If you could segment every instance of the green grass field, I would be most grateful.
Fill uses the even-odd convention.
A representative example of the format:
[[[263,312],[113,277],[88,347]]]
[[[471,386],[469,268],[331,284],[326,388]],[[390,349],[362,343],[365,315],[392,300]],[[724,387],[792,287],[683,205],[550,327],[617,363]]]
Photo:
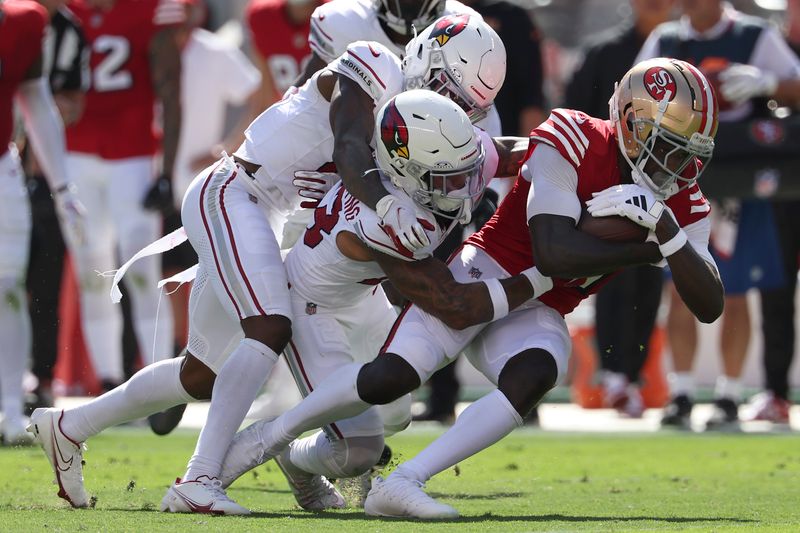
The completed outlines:
[[[800,531],[800,435],[560,434],[521,429],[487,451],[434,478],[428,485],[429,493],[460,509],[462,519],[437,523],[368,519],[357,508],[313,515],[296,509],[292,496],[276,467],[268,465],[241,479],[229,492],[234,499],[256,511],[251,517],[216,517],[162,514],[156,511],[167,486],[181,472],[194,447],[196,433],[184,432],[159,438],[142,429],[115,429],[90,441],[85,472],[88,491],[97,498],[95,509],[71,510],[57,495],[48,464],[38,448],[0,450],[0,531],[181,531],[199,527],[201,531],[432,531],[629,531],[658,530],[731,531]],[[401,434],[389,440],[398,458],[409,457],[434,438],[431,432]]]

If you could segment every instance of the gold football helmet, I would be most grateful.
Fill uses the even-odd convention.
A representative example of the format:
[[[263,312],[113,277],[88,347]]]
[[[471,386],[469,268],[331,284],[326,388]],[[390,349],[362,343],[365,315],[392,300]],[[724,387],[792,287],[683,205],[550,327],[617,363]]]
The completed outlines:
[[[615,125],[620,151],[630,167],[633,181],[652,190],[660,198],[665,199],[694,183],[711,159],[718,122],[718,104],[712,86],[699,70],[686,62],[669,58],[656,58],[639,63],[629,70],[618,84],[609,103],[611,120]]]

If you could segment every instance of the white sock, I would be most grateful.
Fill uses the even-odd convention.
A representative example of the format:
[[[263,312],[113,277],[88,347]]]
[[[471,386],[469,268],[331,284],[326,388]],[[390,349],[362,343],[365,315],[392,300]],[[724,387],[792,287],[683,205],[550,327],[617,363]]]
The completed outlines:
[[[242,422],[249,408],[261,389],[278,357],[272,349],[257,340],[244,338],[220,369],[212,391],[212,398],[207,420],[201,432],[194,454],[189,462],[184,480],[195,480],[204,475],[213,478],[218,477],[222,463],[232,439]]]
[[[304,432],[321,427],[336,421],[356,416],[372,406],[360,398],[357,389],[357,378],[363,363],[352,363],[342,367],[327,378],[313,391],[297,405],[270,423],[271,433],[267,441],[284,447]]]
[[[497,442],[523,423],[523,420],[502,392],[496,389],[472,404],[463,411],[453,426],[413,458],[399,466],[396,473],[424,483],[433,476],[442,471],[449,468]]]
[[[81,321],[82,331],[95,373],[100,380],[106,380],[119,383],[124,379],[121,344],[122,330],[122,322],[121,311],[113,305],[109,297],[110,283],[109,290],[105,290],[105,283],[98,289],[94,288],[82,288],[81,299]]]
[[[741,399],[741,391],[742,387],[740,378],[736,378],[724,375],[719,375],[716,380],[714,396],[716,400],[724,398],[730,399],[738,403]]]
[[[137,338],[142,354],[147,364],[167,358],[172,357],[174,348],[173,343],[173,324],[171,304],[168,296],[160,293],[160,289],[155,288],[157,284],[157,280],[153,282],[154,290],[147,290],[139,289],[131,291],[133,320]]]
[[[288,458],[292,466],[306,473],[322,475],[328,478],[335,478],[339,479],[357,476],[369,470],[379,459],[384,447],[383,436],[350,437],[332,441],[322,430],[306,438],[293,441],[288,448]]]
[[[136,373],[129,381],[81,406],[76,408],[65,410],[61,423],[62,430],[73,440],[81,442],[109,427],[150,415],[179,404],[194,401],[193,397],[186,392],[180,380],[180,369],[184,358],[174,358],[156,363],[145,367]]]
[[[670,393],[673,398],[677,396],[684,395],[690,398],[694,397],[695,389],[693,375],[689,372],[673,372],[668,375],[668,380],[670,387]]]
[[[0,391],[4,416],[11,422],[21,421],[23,414],[23,398],[22,381],[27,362],[31,341],[30,324],[26,296],[20,283],[15,280],[0,281]]]

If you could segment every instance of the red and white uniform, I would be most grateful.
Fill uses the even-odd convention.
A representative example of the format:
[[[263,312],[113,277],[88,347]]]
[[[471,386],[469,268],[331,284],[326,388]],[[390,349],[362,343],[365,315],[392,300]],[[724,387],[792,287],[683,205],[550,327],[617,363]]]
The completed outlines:
[[[155,154],[160,146],[153,123],[156,98],[152,84],[149,62],[149,48],[151,40],[158,31],[183,23],[185,18],[184,9],[179,0],[118,0],[110,11],[92,8],[86,0],[73,0],[69,7],[79,18],[91,50],[90,59],[91,79],[90,88],[86,94],[85,109],[79,121],[66,130],[69,151],[96,155],[104,159],[113,160]]]
[[[283,94],[292,84],[311,57],[311,50],[308,43],[310,21],[306,20],[300,24],[293,23],[286,14],[286,0],[251,0],[248,4],[245,15],[254,47],[266,62],[276,90],[279,94]],[[333,60],[336,56],[327,60]]]
[[[380,285],[385,276],[377,262],[356,261],[345,256],[336,244],[339,233],[348,232],[357,235],[364,244],[379,252],[402,260],[413,261],[429,257],[458,222],[453,221],[445,227],[440,227],[432,213],[413,203],[405,193],[386,181],[387,189],[414,210],[431,243],[423,249],[412,252],[391,238],[384,230],[377,215],[348,193],[339,182],[322,200],[302,238],[285,258],[293,314],[293,339],[285,352],[287,361],[303,396],[307,395],[326,378],[340,367],[349,363],[371,361],[378,353],[396,318],[396,313],[386,298]],[[387,406],[372,408],[358,416],[331,425],[326,430],[331,438],[383,435],[384,424],[393,432],[403,428],[410,419],[410,397],[404,397]],[[496,172],[498,157],[491,140],[485,132],[477,129],[486,150],[484,178],[488,183]]]
[[[191,293],[189,351],[214,370],[218,370],[227,358],[230,339],[240,333],[239,321],[244,317],[266,314],[278,314],[293,318],[287,280],[279,245],[282,228],[288,216],[300,210],[301,198],[292,182],[295,171],[321,168],[332,162],[333,134],[328,120],[330,104],[317,89],[318,73],[293,94],[274,104],[253,121],[246,131],[246,139],[236,152],[236,157],[261,166],[252,177],[228,159],[199,174],[191,184],[183,202],[182,220],[190,242],[199,255],[199,271]],[[344,54],[326,68],[356,81],[374,100],[376,110],[402,89],[402,75],[398,58],[381,44],[359,42],[349,46]]]
[[[11,144],[13,129],[13,100],[17,90],[34,64],[41,58],[43,41],[48,19],[46,10],[37,2],[24,0],[14,0],[0,3],[0,214],[0,278],[12,278],[21,282],[24,278],[28,256],[31,222],[28,196],[16,148]]]
[[[462,281],[515,275],[534,265],[527,220],[537,214],[551,214],[571,217],[577,223],[585,203],[593,194],[621,182],[617,143],[611,123],[572,110],[556,109],[544,123],[531,132],[531,145],[526,162],[514,187],[494,215],[482,229],[467,239],[463,249],[450,265],[456,279]],[[509,358],[527,349],[540,347],[553,355],[559,371],[559,380],[564,378],[571,349],[571,342],[563,316],[572,311],[580,301],[599,289],[609,276],[595,278],[555,279],[552,290],[516,309],[506,317],[486,326],[481,325],[455,332],[413,305],[399,323],[383,351],[403,356],[416,368],[423,382],[437,369],[452,361],[463,349],[475,367],[496,384],[499,373]],[[666,202],[685,231],[692,246],[709,263],[714,264],[708,249],[710,206],[696,184],[672,197]]]
[[[117,256],[125,260],[161,235],[161,215],[142,208],[142,202],[156,175],[155,155],[161,144],[153,124],[156,100],[150,70],[150,43],[157,32],[184,23],[186,10],[180,0],[117,0],[108,12],[92,7],[87,0],[72,0],[70,7],[81,22],[90,51],[91,78],[81,119],[66,129],[68,155],[67,167],[70,178],[77,185],[79,198],[86,208],[86,243],[72,249],[81,288],[81,318],[83,332],[98,378],[119,383],[124,379],[120,339],[122,327],[120,311],[108,299],[109,280],[100,278],[95,273],[113,270],[118,266]],[[168,298],[159,304],[158,280],[162,277],[159,257],[149,257],[136,263],[133,274],[140,282],[127,285],[131,296],[134,323],[144,359],[149,362],[171,356],[173,349],[172,321]]]

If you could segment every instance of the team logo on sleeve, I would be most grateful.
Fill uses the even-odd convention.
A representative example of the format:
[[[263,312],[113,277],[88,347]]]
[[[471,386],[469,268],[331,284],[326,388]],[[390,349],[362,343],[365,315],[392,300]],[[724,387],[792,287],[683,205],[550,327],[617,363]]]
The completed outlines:
[[[397,109],[395,103],[391,102],[387,107],[381,120],[381,140],[389,153],[405,159],[409,159],[409,155],[408,143],[409,139],[408,134],[408,129],[403,118]]]
[[[677,85],[671,73],[662,67],[652,67],[645,72],[643,79],[646,90],[652,97],[658,101],[662,100],[669,90],[669,101],[673,100],[677,93]]]
[[[469,22],[469,15],[464,14],[462,15],[457,15],[449,16],[439,20],[435,25],[429,38],[436,39],[440,46],[444,46],[450,39],[464,30]]]

